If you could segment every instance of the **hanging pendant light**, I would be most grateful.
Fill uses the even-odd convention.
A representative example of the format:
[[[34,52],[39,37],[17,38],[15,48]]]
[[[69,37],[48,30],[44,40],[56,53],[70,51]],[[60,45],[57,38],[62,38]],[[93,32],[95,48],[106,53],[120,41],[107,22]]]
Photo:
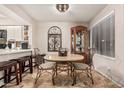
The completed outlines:
[[[56,9],[60,12],[66,12],[68,10],[69,6],[69,4],[56,4]]]

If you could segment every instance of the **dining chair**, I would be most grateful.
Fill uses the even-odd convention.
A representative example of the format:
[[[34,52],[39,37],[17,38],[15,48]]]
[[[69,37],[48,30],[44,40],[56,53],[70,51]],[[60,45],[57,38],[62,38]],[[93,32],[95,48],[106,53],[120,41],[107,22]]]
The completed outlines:
[[[56,75],[58,75],[58,73],[65,72],[67,72],[67,75],[70,76],[71,76],[71,70],[72,72],[71,67],[71,63],[69,62],[59,62],[57,63],[56,64]]]
[[[72,85],[75,85],[76,83],[77,78],[81,73],[86,72],[88,78],[90,78],[90,80],[91,80],[92,84],[94,84],[93,75],[92,75],[92,67],[93,67],[92,64],[87,62],[88,60],[87,60],[87,57],[84,57],[84,59],[83,62],[74,62],[72,63],[73,66],[72,66],[72,77],[73,77],[73,84]],[[85,55],[86,56],[86,55]]]
[[[68,76],[71,75],[71,63],[69,62],[57,62],[56,65],[56,75],[59,73],[63,72],[67,72]],[[58,56],[65,57],[63,56],[67,56],[68,52],[68,49],[66,48],[60,48],[58,52]]]
[[[77,76],[78,76],[85,71],[87,75],[90,79],[93,85],[94,83],[93,76],[92,75],[92,71],[90,66],[84,63],[73,63],[74,69],[72,70],[73,84],[71,85],[75,85],[76,83]]]
[[[38,48],[34,48],[32,54],[32,58],[33,62],[31,63],[33,63],[33,67],[37,66],[36,65],[36,55],[39,54],[43,56],[45,56],[45,54],[41,53],[40,49]],[[44,63],[44,60],[43,61]]]
[[[37,72],[35,80],[35,84],[36,84],[41,75],[45,72],[44,71],[52,70],[52,74],[51,72],[52,76],[52,81],[53,85],[55,85],[54,81],[55,71],[55,67],[56,63],[52,62],[45,62],[43,63],[44,58],[45,57],[39,54],[37,54],[36,57],[36,62]]]
[[[40,54],[40,49],[38,48],[34,48],[34,56],[38,54]]]

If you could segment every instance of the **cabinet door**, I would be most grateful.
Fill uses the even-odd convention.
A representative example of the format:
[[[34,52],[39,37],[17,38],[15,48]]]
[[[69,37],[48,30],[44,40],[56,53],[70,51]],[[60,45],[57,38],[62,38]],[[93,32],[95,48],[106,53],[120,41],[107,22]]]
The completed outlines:
[[[22,26],[16,26],[14,30],[15,34],[14,33],[15,37],[15,40],[18,41],[22,41],[23,39],[23,31],[21,27]]]
[[[13,28],[11,27],[13,26],[6,26],[7,32],[7,40],[15,39],[15,35],[14,34],[15,32]]]
[[[87,41],[88,43],[88,37],[86,36],[88,36],[87,32],[87,28],[83,26],[75,26],[77,27],[72,27],[71,30],[71,52],[75,52],[80,53],[85,52],[88,46]]]
[[[13,39],[17,41],[22,41],[23,39],[23,32],[21,28],[21,26],[8,26],[7,29],[7,40],[9,40]]]

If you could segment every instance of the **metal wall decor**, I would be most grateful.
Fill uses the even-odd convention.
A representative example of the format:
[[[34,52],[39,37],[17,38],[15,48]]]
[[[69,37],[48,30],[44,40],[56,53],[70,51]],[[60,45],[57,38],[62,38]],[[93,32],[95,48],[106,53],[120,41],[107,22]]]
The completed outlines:
[[[48,33],[48,51],[55,52],[59,51],[60,47],[61,49],[62,44],[62,40],[61,37],[62,39],[61,35],[62,37],[61,29],[60,28],[56,26],[53,26],[49,28]]]

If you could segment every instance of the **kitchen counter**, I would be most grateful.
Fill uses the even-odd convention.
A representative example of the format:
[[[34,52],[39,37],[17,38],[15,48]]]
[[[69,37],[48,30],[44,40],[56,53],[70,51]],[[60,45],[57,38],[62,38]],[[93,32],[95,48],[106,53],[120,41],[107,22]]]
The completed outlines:
[[[0,49],[0,62],[4,61],[8,61],[8,60],[17,58],[30,55],[32,54],[32,49]]]
[[[0,55],[8,55],[17,53],[21,53],[28,52],[32,51],[32,49],[0,49]]]

